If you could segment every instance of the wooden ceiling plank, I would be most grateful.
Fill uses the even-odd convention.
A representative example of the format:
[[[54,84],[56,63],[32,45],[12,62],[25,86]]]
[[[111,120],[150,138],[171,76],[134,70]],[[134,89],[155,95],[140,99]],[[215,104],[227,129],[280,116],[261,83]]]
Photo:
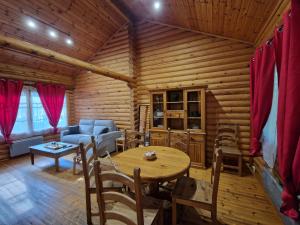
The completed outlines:
[[[246,45],[253,46],[253,43],[251,42],[246,41],[229,37],[224,36],[222,35],[218,35],[206,32],[199,31],[177,26],[175,25],[166,24],[161,22],[155,21],[147,20],[149,23],[158,24],[171,27],[174,28],[181,29],[187,31],[201,34],[214,37],[230,40],[246,44]]]
[[[275,6],[273,12],[272,10],[271,17],[270,15],[261,29],[255,40],[255,46],[257,46],[261,44],[263,42],[272,37],[275,27],[275,26],[279,24],[282,19],[283,13],[287,11],[290,7],[290,0],[280,0],[276,6]]]
[[[135,15],[131,12],[130,8],[121,0],[106,0],[107,3],[111,4],[111,6],[115,8],[115,9],[119,14],[123,16],[124,20],[125,19],[127,23],[128,22],[134,23],[137,19]]]
[[[48,58],[74,66],[83,69],[88,70],[94,73],[109,77],[111,78],[128,82],[129,84],[133,84],[133,80],[131,77],[103,68],[97,66],[90,63],[85,62],[81,60],[67,56],[63,54],[47,49],[44,48],[33,44],[12,38],[7,37],[0,35],[0,46],[4,47],[5,48],[14,49],[37,56]]]

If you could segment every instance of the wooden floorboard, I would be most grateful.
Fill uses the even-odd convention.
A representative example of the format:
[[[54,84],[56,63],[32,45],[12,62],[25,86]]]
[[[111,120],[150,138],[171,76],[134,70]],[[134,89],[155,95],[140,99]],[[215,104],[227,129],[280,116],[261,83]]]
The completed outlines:
[[[60,160],[61,168],[61,172],[57,173],[55,171],[54,160],[43,157],[37,157],[34,167],[30,164],[30,160],[28,156],[24,156],[19,158],[7,161],[0,162],[0,225],[29,224],[39,225],[58,224],[56,225],[86,224],[84,185],[82,175],[72,175],[72,161],[67,157]],[[266,197],[263,189],[255,177],[250,176],[240,177],[233,175],[222,173],[220,181],[220,189],[218,203],[218,217],[221,223],[225,224],[252,225],[250,224],[273,225],[282,224],[280,219],[275,210]],[[201,179],[205,179],[209,180],[210,170],[191,169],[191,176]],[[186,218],[194,218],[191,216],[194,210],[186,210],[184,214]],[[99,220],[95,218],[94,223],[98,224]],[[92,208],[96,209],[95,200]],[[190,220],[187,224],[193,224]]]

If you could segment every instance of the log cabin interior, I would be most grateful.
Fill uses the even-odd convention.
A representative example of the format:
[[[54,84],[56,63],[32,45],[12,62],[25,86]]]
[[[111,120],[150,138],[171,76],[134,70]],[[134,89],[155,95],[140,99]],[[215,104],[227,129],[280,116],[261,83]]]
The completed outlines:
[[[187,224],[216,224],[259,225],[299,224],[300,177],[299,173],[300,153],[300,107],[297,90],[300,86],[300,0],[52,0],[0,0],[0,221],[2,225],[25,224],[127,224],[131,225],[156,224],[164,225]]]

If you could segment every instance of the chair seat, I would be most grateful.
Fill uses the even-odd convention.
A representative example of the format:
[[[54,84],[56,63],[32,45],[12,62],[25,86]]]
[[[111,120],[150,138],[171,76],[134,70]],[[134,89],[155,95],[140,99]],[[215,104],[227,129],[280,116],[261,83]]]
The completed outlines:
[[[229,154],[230,155],[236,155],[238,156],[242,155],[241,151],[239,150],[237,146],[220,146],[220,147],[222,150],[223,155]]]
[[[177,181],[175,188],[172,194],[173,197],[177,199],[187,200],[192,201],[201,202],[209,204],[212,204],[212,186],[213,185],[208,182],[202,180],[198,180],[193,178],[187,177],[184,176]]]
[[[162,207],[162,201],[154,198],[150,197],[143,196],[143,203],[144,225],[149,225],[153,224],[153,223],[157,217],[158,216],[160,207]],[[131,209],[122,203],[117,202],[115,203],[107,204],[106,212],[117,212],[124,215],[125,216],[130,218],[133,222],[137,223],[137,219],[136,212]],[[112,220],[107,220],[107,225],[115,225],[124,224],[120,222]]]
[[[119,189],[123,188],[123,184],[122,184],[118,182],[108,181],[104,181],[103,184],[103,188],[117,188],[115,189],[121,188]],[[93,175],[90,179],[90,184],[91,190],[92,188],[95,192],[96,190],[95,178]]]

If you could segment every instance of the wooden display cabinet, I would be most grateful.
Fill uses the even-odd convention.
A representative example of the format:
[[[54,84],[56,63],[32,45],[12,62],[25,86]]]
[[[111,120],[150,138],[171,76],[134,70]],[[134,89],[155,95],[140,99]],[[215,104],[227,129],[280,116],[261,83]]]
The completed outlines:
[[[150,118],[151,140],[151,145],[167,145],[168,141],[167,142],[168,135],[167,130],[172,129],[171,144],[172,146],[172,140],[185,131],[190,130],[190,146],[189,155],[192,162],[192,166],[205,168],[205,139],[206,135],[205,128],[205,88],[196,88],[169,89],[151,91],[150,98]]]

